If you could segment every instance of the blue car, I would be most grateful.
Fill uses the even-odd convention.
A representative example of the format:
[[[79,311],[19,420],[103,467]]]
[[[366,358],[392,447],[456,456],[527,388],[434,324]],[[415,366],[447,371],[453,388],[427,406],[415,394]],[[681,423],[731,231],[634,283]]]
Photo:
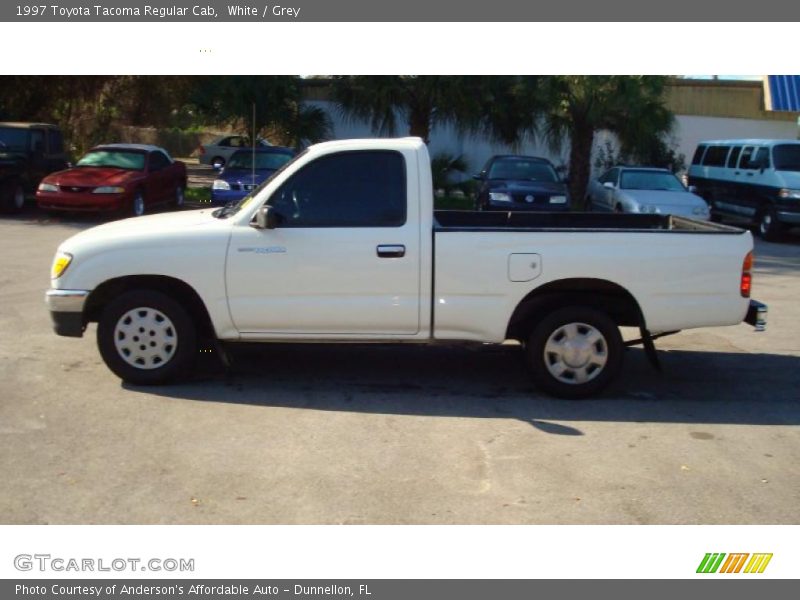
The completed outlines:
[[[495,210],[502,211],[543,211],[552,212],[569,210],[569,197],[566,183],[558,176],[554,167],[547,159],[536,157],[513,155],[499,155],[491,158],[481,172],[473,178],[481,182],[476,202],[476,209],[487,211]]]
[[[273,146],[269,147],[241,149],[232,154],[224,168],[219,172],[218,177],[213,183],[211,201],[214,205],[223,205],[233,201],[238,201],[256,188],[276,171],[295,156],[295,152],[291,149],[282,147]]]

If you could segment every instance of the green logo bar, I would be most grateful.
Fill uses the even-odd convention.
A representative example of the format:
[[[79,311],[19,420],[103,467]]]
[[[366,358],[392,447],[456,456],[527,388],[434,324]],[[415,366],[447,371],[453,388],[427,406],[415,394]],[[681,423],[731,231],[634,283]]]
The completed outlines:
[[[724,553],[706,553],[696,571],[698,573],[716,573],[726,554]]]

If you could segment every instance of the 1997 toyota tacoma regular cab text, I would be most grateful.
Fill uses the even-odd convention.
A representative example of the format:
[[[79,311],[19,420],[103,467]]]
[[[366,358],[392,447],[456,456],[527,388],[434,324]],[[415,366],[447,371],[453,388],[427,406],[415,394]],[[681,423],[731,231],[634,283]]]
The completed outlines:
[[[334,141],[310,146],[237,205],[116,221],[92,228],[68,239],[58,249],[46,298],[58,335],[81,336],[88,322],[98,322],[97,337],[101,356],[115,374],[133,384],[155,384],[174,380],[192,368],[202,338],[228,342],[381,342],[385,343],[522,342],[532,375],[540,388],[556,396],[576,398],[598,393],[620,372],[624,345],[618,326],[639,326],[647,353],[655,360],[652,338],[686,328],[749,323],[763,330],[767,307],[750,301],[752,236],[749,232],[721,225],[656,214],[530,213],[435,211],[428,149],[418,138]]]

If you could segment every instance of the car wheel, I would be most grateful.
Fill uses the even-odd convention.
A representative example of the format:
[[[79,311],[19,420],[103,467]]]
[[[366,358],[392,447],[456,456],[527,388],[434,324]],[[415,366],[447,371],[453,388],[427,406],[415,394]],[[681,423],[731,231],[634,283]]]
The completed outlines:
[[[214,157],[211,161],[211,166],[215,169],[219,170],[223,168],[226,162],[224,158],[217,156],[218,157]]]
[[[539,388],[556,397],[571,399],[580,399],[596,394],[605,388],[619,373],[622,365],[623,342],[618,327],[606,313],[588,307],[566,307],[554,311],[539,322],[530,336],[526,347],[527,361],[534,380]]]
[[[783,232],[783,226],[777,219],[774,208],[768,207],[760,216],[758,224],[758,231],[760,236],[767,241],[779,241]]]
[[[112,301],[103,311],[97,328],[97,341],[102,358],[111,371],[126,382],[139,385],[149,385],[165,383],[185,375],[193,365],[197,354],[196,330],[193,321],[185,309],[170,297],[160,292],[147,290],[135,290],[123,294]]]
[[[145,211],[145,204],[144,197],[141,191],[136,193],[132,202],[132,208],[131,208],[133,216],[142,216]]]
[[[177,185],[174,198],[174,206],[179,208],[184,206],[185,200],[185,188],[181,185]]]
[[[12,182],[7,189],[7,195],[3,203],[6,209],[11,212],[19,212],[24,208],[25,198],[24,190],[21,183],[17,182]]]

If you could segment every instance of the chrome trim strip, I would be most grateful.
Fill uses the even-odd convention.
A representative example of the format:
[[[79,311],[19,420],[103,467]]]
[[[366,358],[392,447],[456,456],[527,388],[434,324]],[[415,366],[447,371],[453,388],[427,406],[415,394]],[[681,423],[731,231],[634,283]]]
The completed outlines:
[[[89,296],[90,291],[84,290],[73,290],[51,289],[46,291],[45,300],[48,307],[51,312],[82,312],[86,298]]]

